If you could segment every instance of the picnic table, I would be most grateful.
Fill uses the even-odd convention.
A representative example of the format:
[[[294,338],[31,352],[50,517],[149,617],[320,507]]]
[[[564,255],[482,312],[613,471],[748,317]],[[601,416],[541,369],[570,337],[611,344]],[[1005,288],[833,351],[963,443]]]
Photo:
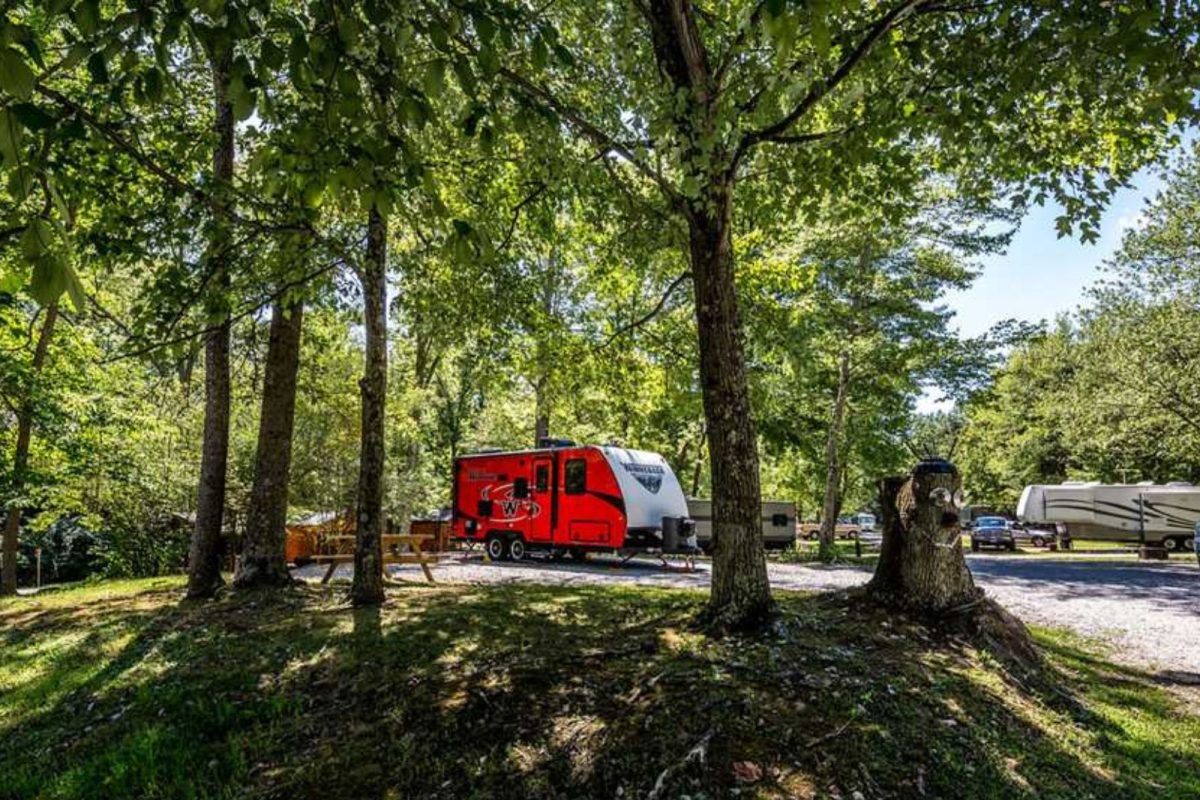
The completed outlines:
[[[436,582],[428,565],[438,562],[437,556],[422,552],[422,543],[435,538],[429,534],[387,534],[382,536],[383,564],[420,564],[428,583]],[[324,537],[323,541],[331,551],[312,556],[314,562],[327,562],[329,566],[321,581],[322,585],[328,582],[339,564],[353,562],[356,535],[333,535]],[[400,548],[404,545],[409,546],[409,552],[401,552]]]

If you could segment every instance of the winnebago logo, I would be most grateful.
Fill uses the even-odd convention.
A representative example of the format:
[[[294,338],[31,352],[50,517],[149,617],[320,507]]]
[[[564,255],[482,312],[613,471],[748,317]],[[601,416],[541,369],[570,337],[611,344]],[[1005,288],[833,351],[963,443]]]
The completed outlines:
[[[657,494],[661,487],[665,471],[662,466],[649,464],[642,464],[631,462],[621,462],[624,469],[628,472],[645,488],[652,493]]]
[[[497,513],[493,513],[492,517],[493,521],[510,523],[535,518],[540,514],[541,508],[539,504],[528,498],[517,498],[513,496],[513,483],[508,483],[495,486],[488,486],[481,489],[480,500],[491,500]]]

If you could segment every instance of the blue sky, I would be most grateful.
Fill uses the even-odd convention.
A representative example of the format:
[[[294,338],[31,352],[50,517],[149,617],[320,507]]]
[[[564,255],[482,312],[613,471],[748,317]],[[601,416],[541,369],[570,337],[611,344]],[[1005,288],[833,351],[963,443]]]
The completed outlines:
[[[1027,215],[1007,252],[982,260],[983,271],[969,290],[951,293],[946,302],[956,313],[955,321],[961,336],[973,336],[983,333],[995,323],[1008,318],[1030,321],[1053,320],[1059,313],[1072,310],[1085,301],[1084,293],[1099,277],[1098,268],[1119,246],[1123,232],[1136,224],[1146,199],[1150,198],[1162,187],[1158,171],[1143,171],[1136,175],[1129,188],[1120,191],[1103,214],[1099,240],[1093,244],[1083,244],[1077,239],[1057,238],[1054,220],[1062,213],[1058,206],[1038,207]]]
[[[945,302],[956,314],[954,324],[963,338],[983,333],[996,323],[1006,319],[1030,321],[1052,320],[1060,313],[1072,311],[1086,301],[1085,291],[1100,278],[1099,267],[1119,246],[1123,232],[1136,225],[1146,200],[1152,198],[1162,186],[1159,169],[1149,169],[1136,174],[1129,187],[1118,192],[1103,214],[1099,241],[1085,245],[1077,239],[1057,238],[1055,219],[1062,213],[1058,205],[1035,208],[1024,219],[1007,252],[983,259],[981,273],[969,290],[950,293]],[[949,404],[936,404],[939,391],[928,390],[918,401],[917,410],[923,412],[949,408]]]

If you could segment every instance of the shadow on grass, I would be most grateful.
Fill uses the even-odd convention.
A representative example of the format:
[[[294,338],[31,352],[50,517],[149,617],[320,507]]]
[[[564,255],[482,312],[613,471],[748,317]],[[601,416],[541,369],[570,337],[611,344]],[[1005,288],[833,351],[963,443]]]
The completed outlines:
[[[773,638],[709,640],[689,626],[702,595],[646,589],[522,586],[392,588],[384,609],[351,609],[330,589],[301,588],[281,594],[229,598],[201,607],[180,607],[169,594],[156,607],[105,605],[86,626],[66,608],[24,621],[24,633],[5,632],[25,655],[0,703],[7,730],[0,753],[0,797],[107,797],[615,797],[698,795],[728,796],[736,784],[734,764],[749,762],[762,771],[741,796],[879,795],[949,797],[1192,797],[1200,790],[1196,767],[1197,718],[1181,717],[1172,698],[1136,671],[1111,665],[1074,642],[1043,634],[1056,688],[1035,693],[1016,686],[989,660],[946,646],[903,619],[864,618],[808,597],[783,596],[783,632]],[[56,680],[71,688],[53,694],[41,689]],[[755,778],[755,768],[738,767],[742,778]],[[13,662],[6,646],[0,668]]]

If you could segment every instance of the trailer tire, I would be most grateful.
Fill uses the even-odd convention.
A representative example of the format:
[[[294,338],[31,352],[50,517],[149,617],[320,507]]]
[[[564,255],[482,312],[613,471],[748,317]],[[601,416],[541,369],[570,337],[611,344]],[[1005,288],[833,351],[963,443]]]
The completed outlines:
[[[507,559],[514,561],[522,561],[526,555],[526,546],[522,537],[518,535],[508,540],[506,550]]]
[[[485,551],[488,557],[493,561],[503,560],[506,556],[506,548],[503,540],[499,534],[492,533],[487,536],[485,543]]]
[[[1175,552],[1182,549],[1179,539],[1172,537],[1164,537],[1162,544],[1163,549],[1170,553]]]

